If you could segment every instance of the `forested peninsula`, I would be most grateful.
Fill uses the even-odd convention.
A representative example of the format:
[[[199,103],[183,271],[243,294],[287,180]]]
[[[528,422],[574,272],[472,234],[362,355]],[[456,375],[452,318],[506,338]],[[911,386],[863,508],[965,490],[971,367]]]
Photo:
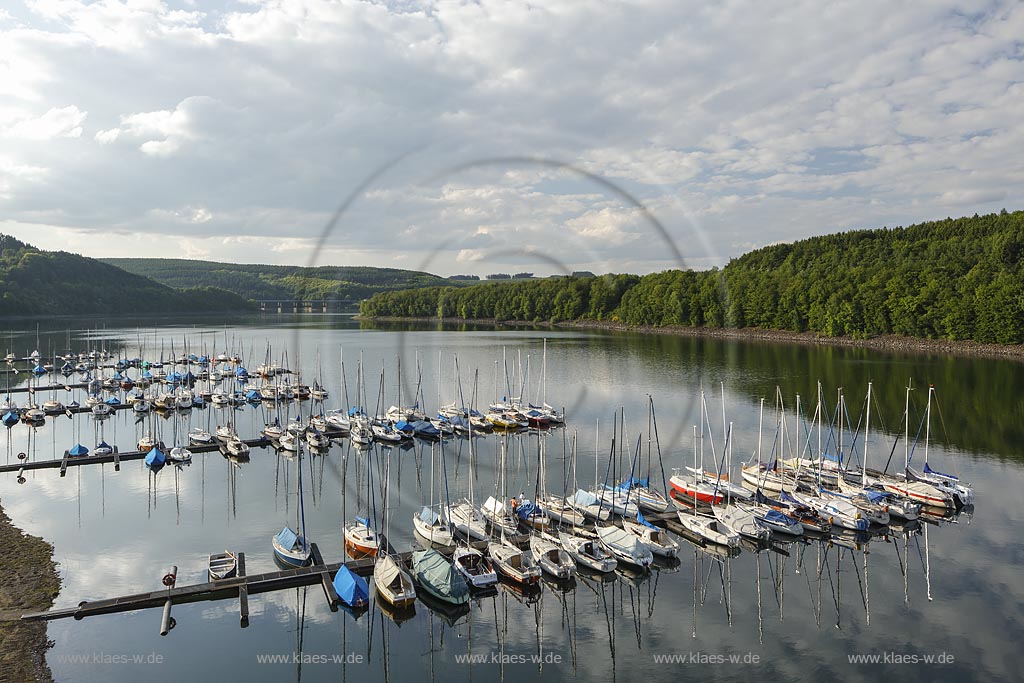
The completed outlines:
[[[731,260],[725,267],[705,271],[673,270],[647,275],[612,274],[593,277],[572,276],[485,284],[463,287],[434,287],[377,294],[361,303],[361,318],[447,318],[544,323],[599,322],[638,328],[702,328],[710,331],[751,328],[861,339],[884,335],[993,344],[1018,344],[1024,341],[1024,211],[1006,212],[995,214],[942,220],[901,227],[850,231],[768,246]]]

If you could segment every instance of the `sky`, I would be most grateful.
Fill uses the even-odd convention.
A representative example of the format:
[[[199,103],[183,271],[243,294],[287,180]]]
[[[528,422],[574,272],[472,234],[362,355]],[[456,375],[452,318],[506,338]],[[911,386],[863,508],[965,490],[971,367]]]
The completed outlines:
[[[1024,208],[1024,4],[941,2],[695,2],[675,0],[501,2],[309,0],[0,0],[0,231],[48,250],[62,249],[90,256],[178,257],[247,263],[387,266],[450,274],[597,272],[653,272],[670,268],[719,266],[751,249],[819,234]]]

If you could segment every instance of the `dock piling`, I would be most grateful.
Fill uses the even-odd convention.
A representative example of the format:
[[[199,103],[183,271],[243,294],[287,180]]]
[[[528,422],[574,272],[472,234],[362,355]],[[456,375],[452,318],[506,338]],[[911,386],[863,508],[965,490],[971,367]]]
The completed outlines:
[[[237,569],[237,577],[243,580],[239,588],[239,596],[240,626],[245,629],[249,624],[248,588],[244,580],[246,576],[245,561],[245,556],[243,552],[236,553]]]

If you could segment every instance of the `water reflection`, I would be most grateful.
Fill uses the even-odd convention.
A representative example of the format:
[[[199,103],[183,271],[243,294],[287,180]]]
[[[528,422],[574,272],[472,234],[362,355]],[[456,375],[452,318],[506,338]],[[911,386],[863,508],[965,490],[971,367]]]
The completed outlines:
[[[506,584],[458,609],[421,599],[409,612],[390,612],[382,602],[361,613],[331,613],[315,590],[253,598],[254,624],[241,635],[231,610],[214,611],[205,624],[187,621],[165,640],[170,665],[146,676],[154,681],[203,676],[198,662],[224,659],[225,643],[232,643],[232,676],[275,681],[284,670],[257,666],[249,654],[294,646],[310,653],[358,653],[365,663],[343,662],[337,667],[295,666],[296,678],[449,679],[479,677],[622,679],[657,678],[653,654],[691,651],[757,651],[771,660],[764,673],[794,679],[803,671],[788,667],[794,651],[816,675],[843,675],[838,663],[854,647],[880,650],[926,622],[935,645],[978,654],[976,675],[1007,678],[1017,645],[1008,641],[1021,598],[1014,517],[982,504],[970,529],[974,513],[925,511],[920,521],[868,534],[847,533],[731,549],[684,540],[677,560],[656,562],[652,572],[579,573],[573,583],[544,582],[528,591]],[[1011,421],[1016,403],[1005,395],[972,393],[972,371],[1018,376],[1013,363],[963,361],[957,373],[947,373],[946,361],[918,357],[900,358],[681,339],[570,333],[549,341],[551,383],[570,392],[585,377],[589,397],[564,430],[475,438],[472,463],[476,499],[499,492],[499,472],[506,470],[512,492],[535,490],[541,446],[545,449],[547,491],[557,494],[603,480],[609,450],[590,437],[594,423],[625,404],[630,442],[649,431],[645,394],[657,396],[660,440],[667,465],[690,463],[688,444],[665,433],[690,427],[685,406],[701,377],[725,381],[727,411],[736,424],[737,451],[756,443],[758,397],[775,394],[775,383],[811,396],[816,379],[852,390],[876,372],[900,377],[878,411],[893,423],[902,410],[904,375],[939,379],[949,443],[986,455],[957,460],[989,500],[1020,498],[1019,444],[1008,443],[1023,420]],[[154,588],[167,563],[178,562],[183,577],[201,577],[209,551],[245,550],[251,573],[273,570],[268,538],[295,512],[295,460],[271,449],[255,447],[248,460],[198,453],[191,466],[153,473],[137,462],[74,468],[63,480],[55,470],[26,471],[26,484],[0,476],[3,505],[17,522],[54,542],[65,580],[58,605]],[[388,511],[386,537],[399,553],[417,543],[409,521],[422,505],[442,499],[441,444],[418,441],[364,449],[340,439],[329,450],[301,459],[309,532],[329,562],[344,558],[341,526],[373,505],[367,484],[391,479],[386,503],[376,488],[378,516]],[[48,460],[79,441],[91,447],[104,440],[129,450],[147,431],[170,442],[196,426],[211,430],[229,420],[242,435],[255,436],[267,423],[317,411],[316,403],[262,403],[137,415],[123,410],[102,421],[85,414],[5,429],[7,462]],[[152,646],[153,616],[141,613],[50,626],[62,652],[89,652],[129,640],[147,651]],[[456,348],[463,366],[489,368],[505,344],[540,345],[529,331],[474,332],[472,337],[411,330],[424,357]],[[303,339],[302,358],[330,348],[368,349],[366,365],[395,357],[386,332],[326,325]],[[167,332],[210,347],[280,344],[291,333],[264,324],[228,333],[214,327]],[[458,437],[443,443],[449,497],[469,495],[470,441]],[[560,656],[563,660],[465,664],[455,660],[456,653]],[[101,681],[125,675],[96,669],[59,669],[57,679]],[[344,393],[338,361],[323,365],[332,399],[324,407],[339,406]],[[137,347],[134,330],[108,330],[105,338],[128,354]],[[657,483],[657,453],[647,447],[639,460]],[[291,617],[287,630],[270,617],[276,605]],[[929,672],[931,678],[953,677],[962,669]],[[720,677],[739,680],[751,673],[722,671]],[[939,447],[938,458],[955,459],[956,450]],[[73,389],[66,398],[84,401],[85,392]],[[628,473],[630,453],[614,466]],[[446,366],[441,385],[455,386]],[[986,417],[962,429],[970,414]],[[566,447],[578,430],[578,448]],[[435,385],[432,368],[423,383]]]

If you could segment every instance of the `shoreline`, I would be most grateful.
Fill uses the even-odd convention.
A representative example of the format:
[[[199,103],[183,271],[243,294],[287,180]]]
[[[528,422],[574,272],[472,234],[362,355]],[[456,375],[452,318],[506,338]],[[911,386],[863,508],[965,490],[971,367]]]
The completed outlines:
[[[47,622],[21,622],[20,617],[23,613],[49,610],[60,590],[61,581],[53,559],[53,546],[41,538],[27,534],[14,525],[0,504],[0,667],[11,680],[29,680],[52,683],[52,674],[45,660],[46,651],[53,645],[47,640]]]
[[[699,338],[734,339],[742,341],[766,341],[818,346],[861,348],[892,352],[936,354],[1024,361],[1024,345],[1008,345],[884,335],[860,339],[845,337],[830,337],[811,332],[801,332],[756,328],[733,328],[634,326],[616,322],[587,320],[556,322],[534,322],[510,320],[421,317],[403,317],[389,316],[367,317],[355,316],[356,320],[374,322],[420,322],[483,325],[498,327],[544,327],[552,329],[591,329],[657,335],[669,335]]]

